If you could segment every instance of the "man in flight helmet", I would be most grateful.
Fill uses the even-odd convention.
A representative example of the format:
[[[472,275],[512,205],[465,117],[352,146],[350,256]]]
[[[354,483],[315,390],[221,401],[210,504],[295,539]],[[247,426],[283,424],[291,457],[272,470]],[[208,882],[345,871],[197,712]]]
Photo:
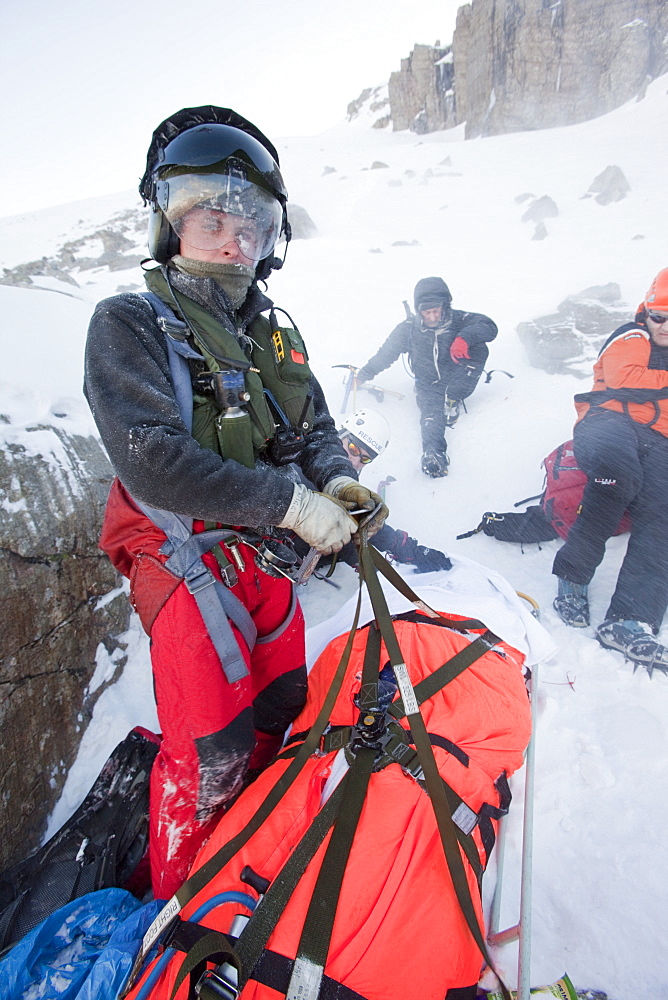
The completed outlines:
[[[148,293],[115,295],[99,304],[91,321],[86,351],[85,391],[100,433],[118,477],[110,491],[101,544],[119,570],[130,578],[131,600],[151,638],[151,656],[162,743],[150,780],[150,851],[154,894],[167,899],[179,887],[204,839],[250,775],[268,763],[306,699],[304,622],[287,569],[296,557],[286,543],[292,532],[324,554],[340,550],[358,528],[348,509],[373,509],[381,499],[359,483],[343,450],[319,384],[311,372],[303,339],[288,317],[280,324],[273,304],[257,285],[282,263],[273,253],[281,236],[288,243],[287,195],[274,146],[254,125],[230,109],[208,106],[184,109],[160,124],[153,136],[139,190],[149,207],[149,247],[156,266],[146,271]],[[301,468],[315,489],[298,482],[293,462]],[[370,528],[372,534],[388,513],[383,505]]]
[[[406,354],[415,379],[416,399],[420,410],[423,453],[421,466],[424,473],[434,479],[447,475],[449,463],[445,438],[446,427],[453,427],[459,416],[462,401],[472,394],[482,373],[489,354],[487,343],[494,339],[498,331],[495,323],[484,315],[452,309],[452,297],[448,287],[441,277],[427,277],[417,282],[414,292],[415,312],[396,326],[374,356],[357,373],[357,381],[364,382],[374,378],[398,359],[401,354]]]
[[[606,542],[615,533],[625,512],[630,515],[631,525],[629,541],[608,610],[595,634],[602,646],[621,652],[633,662],[668,672],[668,649],[655,638],[662,624],[668,604],[668,267],[654,278],[632,321],[617,328],[604,344],[595,363],[592,391],[575,395],[577,418],[573,437],[574,455],[587,477],[581,508],[565,543],[556,555],[552,571],[558,577],[558,593],[553,605],[566,625],[582,628],[590,626],[588,587],[605,554]]]

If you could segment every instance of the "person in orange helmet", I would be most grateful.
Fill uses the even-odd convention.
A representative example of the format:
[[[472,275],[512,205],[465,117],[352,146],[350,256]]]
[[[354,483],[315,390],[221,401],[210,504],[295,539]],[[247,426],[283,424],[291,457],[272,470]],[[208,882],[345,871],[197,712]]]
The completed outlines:
[[[597,629],[598,642],[653,670],[656,666],[668,672],[668,649],[655,639],[668,606],[668,267],[655,276],[633,320],[614,331],[603,346],[595,364],[592,391],[574,396],[578,418],[574,432],[574,452],[588,479],[580,512],[566,542],[555,557],[553,572],[558,578],[558,595],[553,605],[565,623],[576,628],[589,626],[588,585],[604,556],[607,540],[614,534],[625,511],[629,512],[632,523],[628,547],[604,622]]]

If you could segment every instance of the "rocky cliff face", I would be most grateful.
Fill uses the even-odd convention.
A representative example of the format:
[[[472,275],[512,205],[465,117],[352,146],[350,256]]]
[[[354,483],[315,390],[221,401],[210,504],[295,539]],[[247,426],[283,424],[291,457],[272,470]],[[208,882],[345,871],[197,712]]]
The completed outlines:
[[[643,93],[648,81],[668,70],[668,3],[652,0],[475,0],[459,9],[451,48],[417,46],[390,80],[389,91],[392,128],[428,132],[466,122],[466,137],[471,137],[570,124],[596,117]]]
[[[453,58],[451,46],[446,48],[416,45],[410,56],[402,61],[400,71],[393,73],[389,79],[388,92],[394,130],[411,129],[418,134],[454,126]]]
[[[107,459],[95,438],[71,435],[59,427],[36,424],[23,430],[22,443],[12,439],[10,426],[6,439],[0,442],[0,765],[0,871],[19,860],[39,844],[49,815],[56,802],[99,693],[123,666],[124,656],[121,637],[128,627],[131,606],[119,587],[120,579],[96,545],[112,473]]]

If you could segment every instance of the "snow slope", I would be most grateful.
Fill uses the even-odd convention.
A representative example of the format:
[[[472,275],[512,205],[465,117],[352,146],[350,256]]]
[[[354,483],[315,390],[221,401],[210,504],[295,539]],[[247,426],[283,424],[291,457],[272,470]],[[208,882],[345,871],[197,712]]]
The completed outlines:
[[[335,416],[343,398],[339,363],[363,364],[404,314],[402,303],[421,276],[442,274],[452,290],[455,306],[490,314],[501,328],[487,367],[507,371],[478,388],[459,424],[448,434],[452,466],[448,479],[432,482],[419,473],[419,422],[411,382],[399,361],[378,380],[405,398],[380,404],[394,431],[389,449],[361,477],[372,487],[391,474],[397,481],[387,489],[392,522],[428,544],[484,563],[541,604],[543,621],[559,650],[541,669],[537,726],[532,983],[549,983],[566,971],[577,986],[604,989],[613,1000],[668,1000],[668,973],[663,960],[668,883],[662,839],[668,823],[664,791],[668,677],[634,673],[621,657],[597,646],[592,629],[577,632],[562,626],[552,608],[554,542],[524,550],[479,535],[457,543],[455,535],[475,526],[484,510],[508,510],[517,499],[540,492],[542,458],[570,433],[574,417],[572,395],[589,384],[570,376],[548,375],[530,367],[515,332],[517,323],[551,311],[567,296],[595,284],[618,282],[631,314],[655,273],[667,264],[668,76],[651,83],[646,97],[597,120],[575,126],[464,142],[461,129],[419,137],[342,125],[319,136],[280,141],[283,171],[292,199],[307,208],[319,229],[318,238],[291,244],[285,268],[270,279],[270,294],[297,319]],[[80,289],[50,283],[62,293],[0,287],[4,365],[0,393],[0,433],[25,443],[25,427],[38,417],[62,413],[83,433],[92,426],[79,390],[84,329],[94,301],[129,279],[100,269]],[[156,727],[145,638],[136,627],[127,637],[132,655],[122,678],[101,696],[50,827],[52,833],[78,805],[110,750],[134,723]],[[6,266],[41,257],[80,229],[84,216],[101,223],[106,213],[136,206],[135,193],[5,220],[0,259]],[[502,927],[517,921],[522,782],[519,777],[510,823]],[[335,612],[355,587],[355,575],[344,566],[336,574],[341,590],[313,580],[302,595],[310,625]],[[614,538],[592,587],[592,621],[600,622],[612,591],[627,539]],[[604,207],[583,195],[608,164],[620,165],[632,188],[626,200]],[[548,238],[535,242],[516,197],[526,193],[553,197],[560,215],[547,221]],[[510,944],[499,951],[499,964],[513,982],[516,948]],[[366,393],[357,404],[376,405]]]

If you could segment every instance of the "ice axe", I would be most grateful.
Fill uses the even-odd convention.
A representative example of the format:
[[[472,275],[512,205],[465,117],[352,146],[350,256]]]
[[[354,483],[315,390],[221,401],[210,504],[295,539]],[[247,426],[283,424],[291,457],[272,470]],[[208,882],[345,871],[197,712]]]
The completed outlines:
[[[386,487],[395,482],[396,482],[396,478],[389,474],[385,479],[381,480],[378,484],[376,492],[380,495],[383,501],[385,501]]]
[[[345,414],[347,409],[348,401],[352,390],[353,394],[353,409],[355,409],[356,401],[356,376],[358,369],[351,365],[343,364],[331,366],[335,368],[342,368],[347,370],[348,374],[344,381],[345,388],[342,406],[341,410],[341,414]]]
[[[342,408],[341,413],[345,415],[351,390],[353,394],[353,412],[356,408],[356,395],[358,387],[357,374],[359,369],[351,365],[335,365],[334,368],[343,368],[348,370],[349,374],[344,380],[345,388]],[[378,402],[382,402],[386,394],[398,400],[404,399],[404,395],[394,390],[387,389],[374,383],[361,383],[359,388],[372,394]]]

